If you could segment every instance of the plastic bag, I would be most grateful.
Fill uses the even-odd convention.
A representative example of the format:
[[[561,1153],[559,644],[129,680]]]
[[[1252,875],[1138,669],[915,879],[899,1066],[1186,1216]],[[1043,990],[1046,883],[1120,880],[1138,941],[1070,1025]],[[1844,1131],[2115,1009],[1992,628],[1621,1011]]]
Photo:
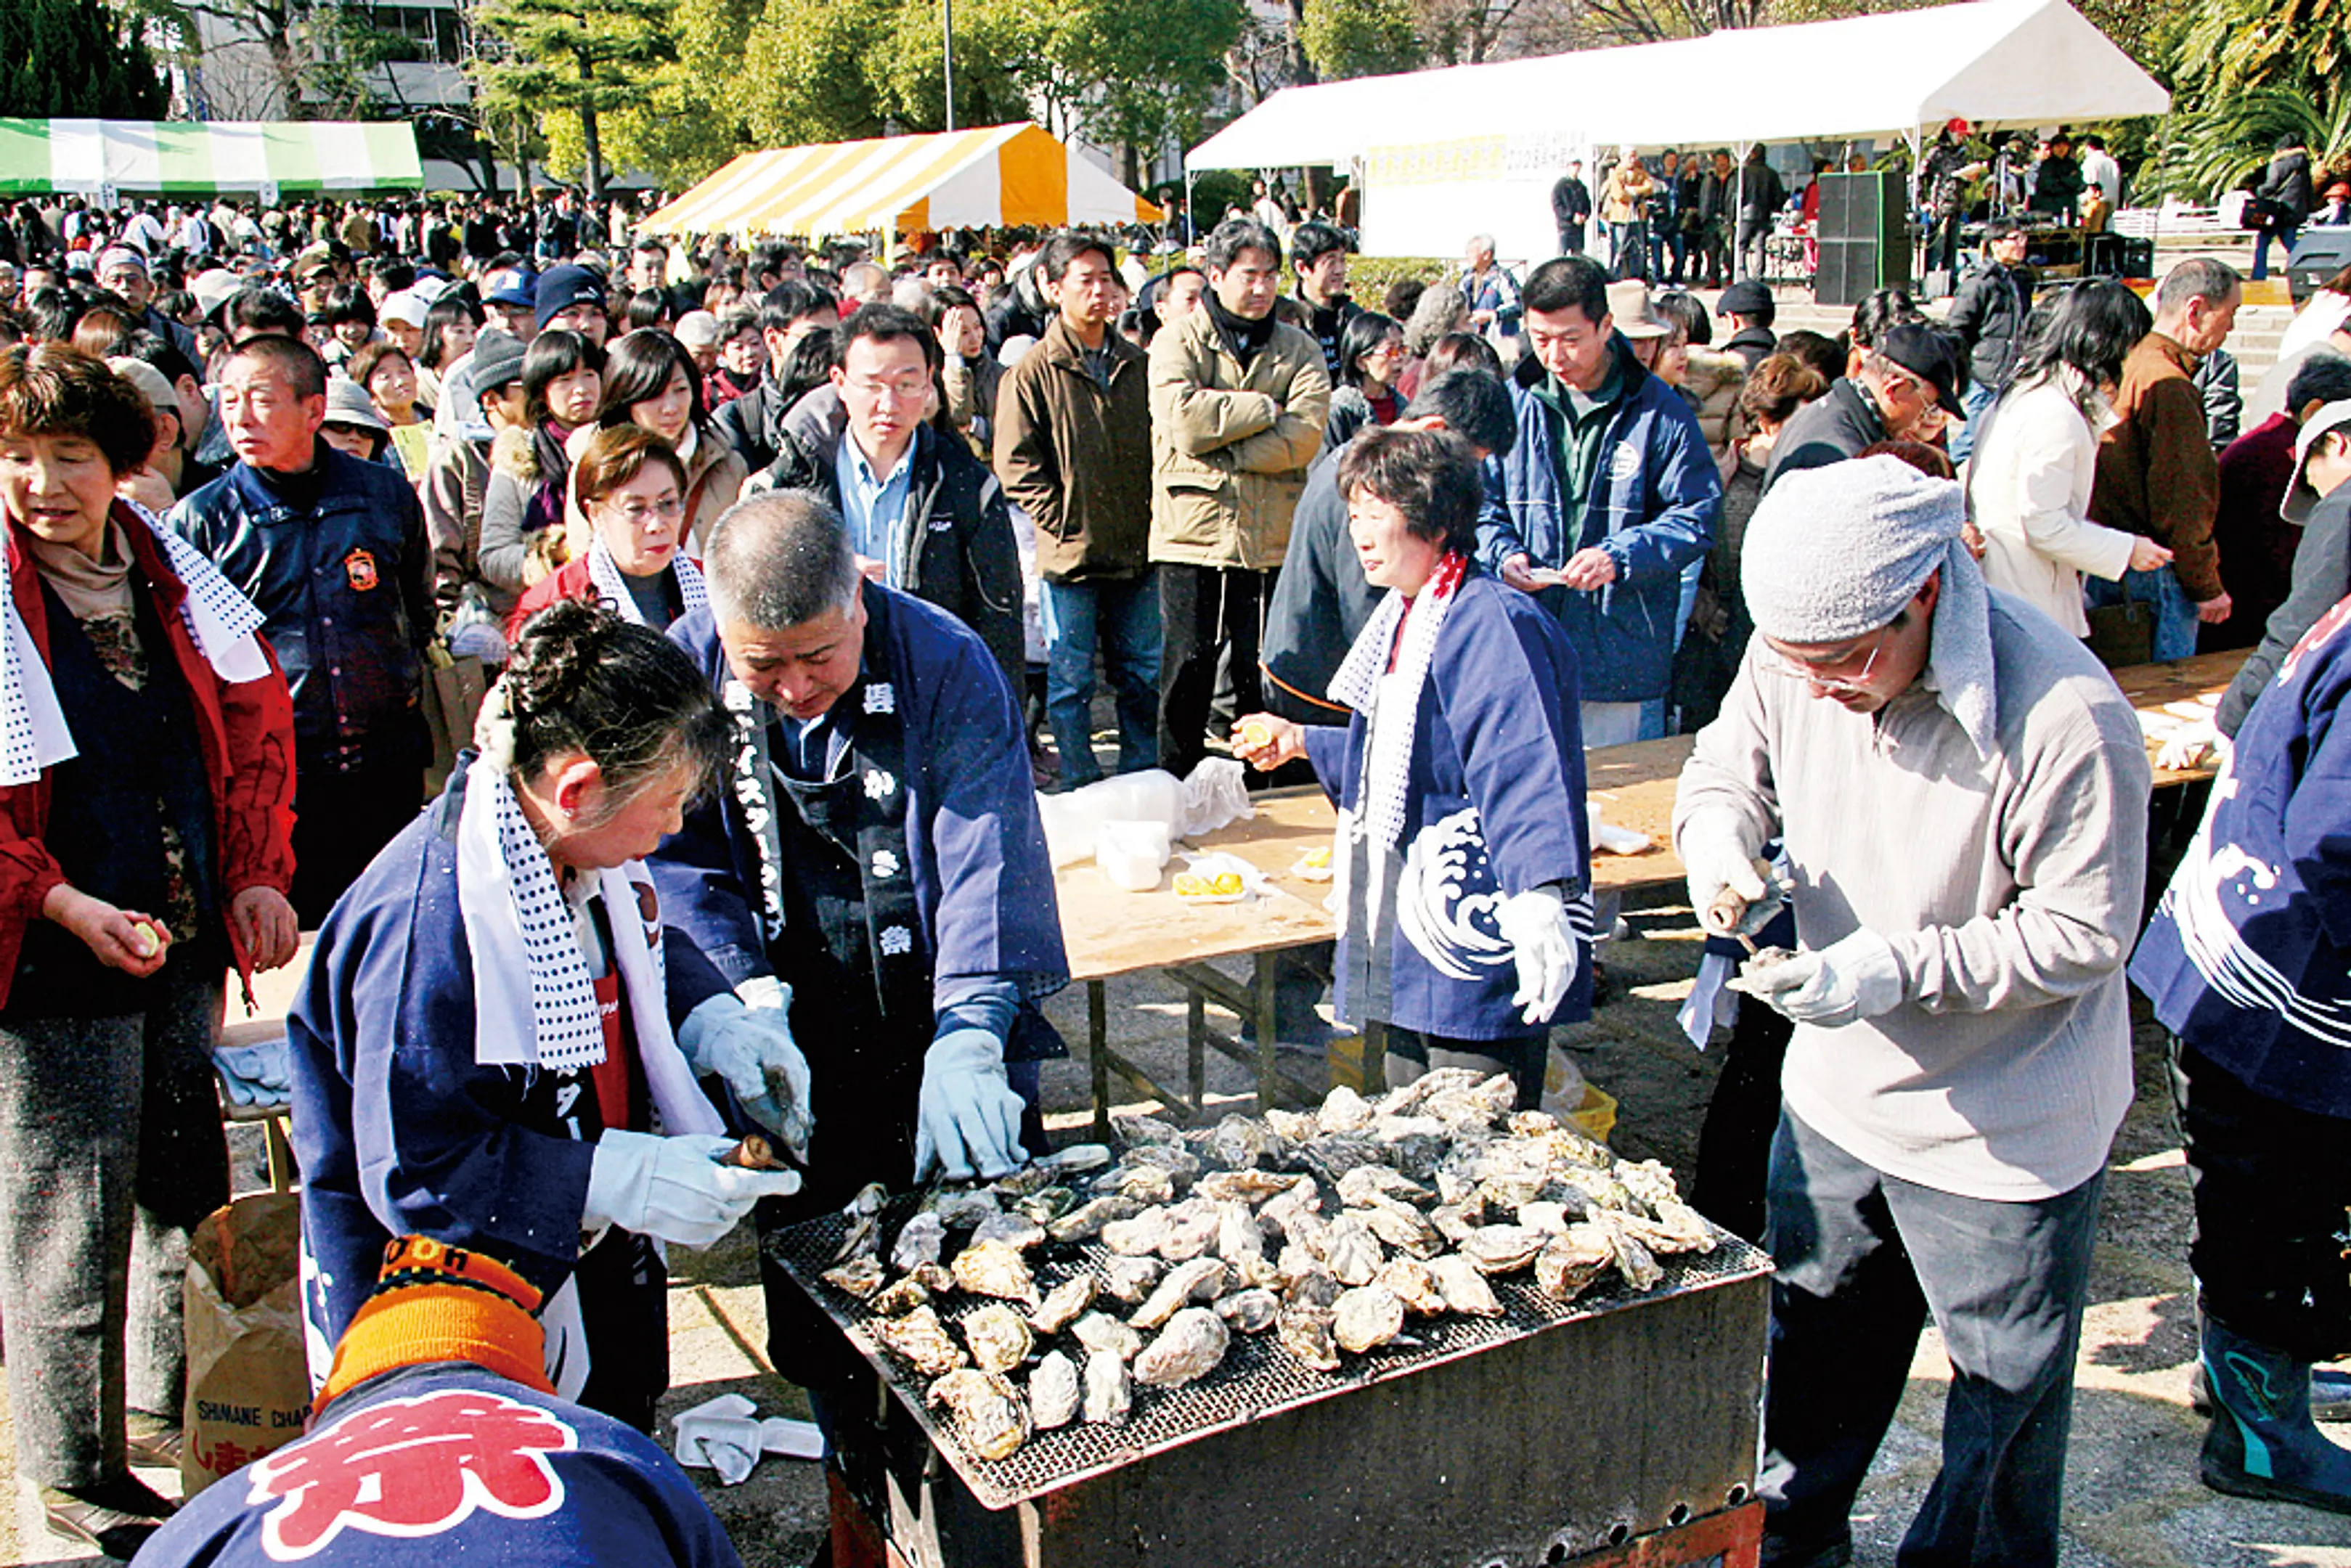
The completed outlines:
[[[303,1434],[310,1413],[311,1389],[306,1366],[298,1271],[300,1197],[294,1194],[262,1194],[243,1197],[212,1213],[192,1235],[183,1295],[188,1369],[181,1477],[186,1498]]]
[[[1180,786],[1180,807],[1175,825],[1175,836],[1195,841],[1234,821],[1249,820],[1255,813],[1247,790],[1245,765],[1237,758],[1207,758],[1199,762]]]
[[[1103,823],[1098,831],[1095,856],[1100,870],[1113,885],[1127,891],[1139,892],[1155,889],[1172,850],[1167,826],[1160,821],[1113,821]]]
[[[1093,857],[1102,825],[1113,821],[1154,821],[1166,824],[1171,837],[1182,836],[1182,787],[1171,774],[1153,769],[1109,778],[1064,794],[1040,796],[1038,804],[1052,862],[1056,869]]]

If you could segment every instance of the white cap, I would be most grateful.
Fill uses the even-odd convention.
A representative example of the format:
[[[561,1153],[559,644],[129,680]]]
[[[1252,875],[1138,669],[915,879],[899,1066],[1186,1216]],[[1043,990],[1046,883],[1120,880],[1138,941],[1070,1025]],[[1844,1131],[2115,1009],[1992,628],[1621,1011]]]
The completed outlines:
[[[709,311],[698,308],[686,312],[678,318],[674,329],[674,335],[680,343],[690,349],[708,349],[716,346],[720,334],[720,325],[716,317]]]
[[[2320,497],[2304,476],[2309,454],[2322,435],[2351,424],[2351,400],[2339,400],[2320,406],[2302,423],[2295,441],[2294,475],[2279,509],[2283,520],[2298,525],[2305,523]]]
[[[379,323],[397,321],[404,325],[422,329],[429,306],[412,289],[396,291],[387,296],[378,308]]]

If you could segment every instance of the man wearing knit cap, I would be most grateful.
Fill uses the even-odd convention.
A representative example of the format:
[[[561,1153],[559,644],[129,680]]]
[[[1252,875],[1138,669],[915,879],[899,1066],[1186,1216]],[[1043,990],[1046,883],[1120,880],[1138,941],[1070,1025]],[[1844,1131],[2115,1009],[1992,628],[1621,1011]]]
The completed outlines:
[[[1758,632],[1718,720],[1701,732],[1680,782],[1674,828],[1695,906],[1723,929],[1756,930],[1778,898],[1753,866],[1767,840],[1785,841],[1801,952],[1757,957],[1737,984],[1794,1021],[1769,1181],[1767,1244],[1777,1260],[1765,1439],[1766,1563],[1789,1567],[1850,1561],[1850,1508],[1905,1387],[1920,1327],[1931,1312],[1953,1360],[1941,1469],[1901,1548],[1904,1562],[2053,1565],[2074,1363],[2105,1157],[2133,1092],[2125,964],[2141,908],[2149,768],[2134,713],[2083,644],[2038,611],[1988,588],[1960,539],[1962,492],[1886,456],[1789,473],[1757,508],[1746,538],[1742,580]]]
[[[553,267],[538,278],[534,296],[535,327],[539,333],[557,329],[579,331],[601,348],[605,342],[611,326],[607,311],[607,292],[601,277],[589,267],[569,265]]]
[[[653,1441],[615,1419],[556,1397],[543,1375],[539,1292],[508,1267],[486,1256],[409,1235],[390,1243],[379,1283],[341,1339],[308,1432],[198,1495],[149,1540],[137,1560],[154,1568],[244,1568],[307,1559],[362,1568],[423,1568],[453,1561],[579,1568],[593,1563],[670,1564],[679,1568],[738,1568],[738,1555],[683,1469]]]

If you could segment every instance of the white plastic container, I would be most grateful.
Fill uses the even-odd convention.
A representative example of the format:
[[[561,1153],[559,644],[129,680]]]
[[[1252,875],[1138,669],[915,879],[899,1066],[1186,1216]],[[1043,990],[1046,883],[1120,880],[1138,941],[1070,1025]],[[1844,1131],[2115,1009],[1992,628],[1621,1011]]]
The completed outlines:
[[[1155,889],[1173,850],[1166,825],[1156,821],[1114,821],[1102,823],[1097,834],[1095,855],[1098,867],[1113,885],[1133,893]]]

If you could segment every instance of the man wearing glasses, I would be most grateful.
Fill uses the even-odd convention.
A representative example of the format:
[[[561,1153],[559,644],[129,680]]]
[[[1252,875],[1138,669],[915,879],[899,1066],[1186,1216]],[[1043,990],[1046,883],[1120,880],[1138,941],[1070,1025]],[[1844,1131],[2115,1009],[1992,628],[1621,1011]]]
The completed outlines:
[[[934,383],[943,357],[935,335],[913,313],[887,304],[862,306],[837,328],[831,382],[840,412],[831,417],[804,402],[782,424],[778,456],[753,482],[753,488],[810,491],[838,507],[864,576],[946,609],[979,634],[1016,690],[1024,688],[1023,586],[1007,499],[999,482],[958,438],[943,437],[928,422],[938,405]]]
[[[2140,914],[2150,771],[2133,711],[2085,646],[2039,611],[1989,589],[1959,538],[1965,507],[1959,487],[1884,455],[1790,475],[1759,507],[1747,532],[1741,575],[1758,633],[1718,720],[1700,733],[1680,781],[1674,827],[1695,905],[1751,933],[1780,901],[1753,863],[1767,841],[1783,840],[1800,952],[1759,955],[1735,984],[1794,1021],[1768,1183],[1766,1243],[1776,1260],[1763,1476],[1767,1560],[1785,1568],[1850,1561],[1850,1508],[1907,1384],[1920,1329],[1931,1312],[1952,1358],[1941,1468],[1900,1549],[1903,1561],[2054,1565],[2073,1375],[2105,1159],[2133,1092],[2126,964]]]
[[[1885,440],[1933,441],[1947,419],[1963,417],[1961,396],[1968,382],[1960,345],[1949,333],[1928,324],[1904,324],[1888,329],[1864,359],[1858,374],[1837,378],[1823,396],[1800,408],[1781,431],[1764,482],[1767,494],[1784,473],[1842,462]]]

